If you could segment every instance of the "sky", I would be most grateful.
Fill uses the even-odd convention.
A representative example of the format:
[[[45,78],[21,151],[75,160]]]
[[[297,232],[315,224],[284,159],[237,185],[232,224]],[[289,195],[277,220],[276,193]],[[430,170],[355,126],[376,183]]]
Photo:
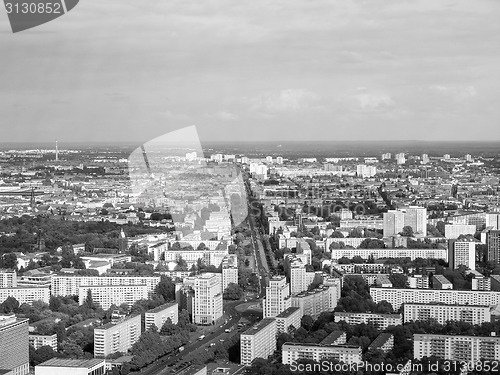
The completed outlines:
[[[63,142],[145,142],[179,128],[195,125],[202,141],[371,140],[500,140],[500,0],[266,0],[239,1],[229,0],[154,0],[148,1],[110,0],[81,0],[75,9],[64,16],[36,28],[12,34],[5,9],[0,9],[0,142],[58,141]]]

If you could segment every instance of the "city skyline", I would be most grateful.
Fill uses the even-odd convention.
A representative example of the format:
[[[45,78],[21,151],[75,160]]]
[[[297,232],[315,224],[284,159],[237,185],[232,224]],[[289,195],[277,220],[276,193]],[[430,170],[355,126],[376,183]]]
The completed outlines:
[[[500,4],[490,0],[433,2],[353,1],[345,4],[292,2],[236,5],[222,0],[203,5],[154,3],[145,6],[114,1],[104,3],[88,0],[65,17],[16,35],[11,35],[5,12],[0,23],[0,42],[5,52],[0,58],[3,69],[0,73],[0,108],[3,114],[2,141],[21,142],[36,140],[124,142],[135,140],[140,143],[180,128],[196,124],[202,141],[385,140],[500,140],[497,128],[500,111],[494,102],[499,93],[500,57],[497,49],[500,27],[495,21],[500,14]]]

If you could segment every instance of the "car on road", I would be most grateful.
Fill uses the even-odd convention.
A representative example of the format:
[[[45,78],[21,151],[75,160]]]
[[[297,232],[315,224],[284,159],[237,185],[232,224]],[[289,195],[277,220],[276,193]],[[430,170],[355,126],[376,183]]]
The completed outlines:
[[[197,339],[201,341],[202,340],[207,336],[204,335],[202,335]]]
[[[226,334],[227,333],[231,332],[231,329],[225,329]]]
[[[210,347],[212,347],[216,345],[215,343],[210,343]]]

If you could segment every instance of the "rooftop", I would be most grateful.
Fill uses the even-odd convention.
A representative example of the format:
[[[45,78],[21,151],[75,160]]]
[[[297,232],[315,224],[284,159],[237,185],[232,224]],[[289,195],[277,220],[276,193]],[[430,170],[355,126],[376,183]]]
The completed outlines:
[[[263,319],[253,326],[249,328],[244,332],[243,331],[242,335],[253,335],[259,332],[271,324],[275,324],[275,319],[273,318],[265,318]]]
[[[279,314],[278,313],[277,318],[285,318],[290,316],[297,311],[301,309],[298,307],[290,307],[288,308]]]
[[[147,311],[147,313],[156,313],[163,310],[171,307],[178,304],[176,303],[178,302],[170,302],[172,303],[167,303],[156,307],[152,309]]]
[[[38,365],[42,367],[64,367],[81,368],[85,368],[89,369],[104,362],[104,359],[69,359],[57,358],[53,358],[49,360]]]

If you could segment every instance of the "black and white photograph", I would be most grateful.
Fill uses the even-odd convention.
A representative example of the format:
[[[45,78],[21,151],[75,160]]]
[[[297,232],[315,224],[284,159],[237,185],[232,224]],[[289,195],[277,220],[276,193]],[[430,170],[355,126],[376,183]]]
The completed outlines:
[[[1,0],[0,11],[0,375],[500,375],[500,0],[204,0]]]

